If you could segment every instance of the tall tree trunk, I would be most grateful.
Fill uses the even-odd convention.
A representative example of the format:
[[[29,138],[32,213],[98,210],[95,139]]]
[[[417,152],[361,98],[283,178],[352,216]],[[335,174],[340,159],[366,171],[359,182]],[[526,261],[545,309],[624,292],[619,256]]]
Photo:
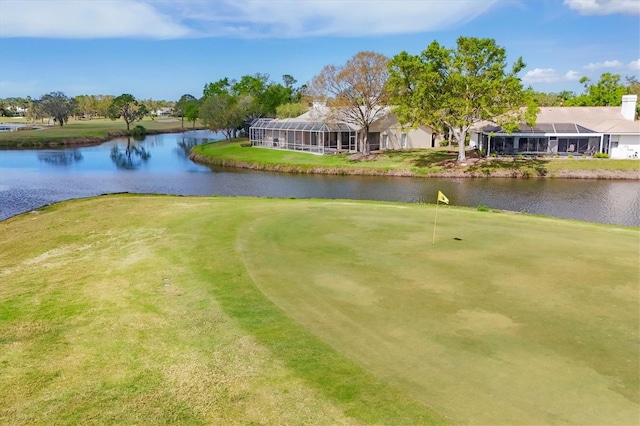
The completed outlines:
[[[465,130],[460,130],[455,132],[456,140],[457,138],[458,148],[458,162],[463,165],[466,164],[465,142],[466,138],[467,131]]]

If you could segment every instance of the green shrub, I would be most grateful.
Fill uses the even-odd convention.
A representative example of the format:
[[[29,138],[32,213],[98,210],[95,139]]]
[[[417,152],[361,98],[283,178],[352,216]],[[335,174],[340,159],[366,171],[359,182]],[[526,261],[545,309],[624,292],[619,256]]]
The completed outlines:
[[[496,153],[492,153],[489,155],[493,158],[497,158],[497,154]]]
[[[485,151],[483,149],[479,149],[475,152],[477,152],[478,157],[485,157],[486,155]]]
[[[130,134],[135,138],[144,138],[146,135],[146,129],[144,126],[140,125],[136,125],[133,129],[130,130]]]
[[[252,146],[251,143],[247,142],[243,143],[241,143],[240,146],[243,147],[250,147]]]
[[[595,158],[609,158],[609,154],[605,153],[597,152],[592,156]]]
[[[444,147],[449,146],[449,141],[447,140],[442,140],[444,141],[440,141],[439,144],[440,147]]]
[[[569,158],[571,159],[574,158],[573,154],[569,154],[568,157]]]
[[[485,212],[489,212],[490,210],[487,206],[483,205],[478,205],[477,207],[477,211]]]

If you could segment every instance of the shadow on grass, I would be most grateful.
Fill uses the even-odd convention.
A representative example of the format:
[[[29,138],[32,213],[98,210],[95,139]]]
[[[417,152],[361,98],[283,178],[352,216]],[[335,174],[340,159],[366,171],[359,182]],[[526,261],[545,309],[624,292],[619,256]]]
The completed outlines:
[[[534,171],[536,176],[546,176],[548,172],[546,165],[548,164],[548,160],[544,160],[535,158],[513,158],[505,159],[491,159],[474,164],[468,168],[469,173],[479,172],[488,176],[496,172],[510,172],[513,174],[519,174],[522,176],[531,176]]]
[[[443,150],[412,150],[410,151],[402,150],[390,151],[385,152],[386,156],[392,159],[409,162],[413,167],[422,167],[427,168],[436,165],[441,162],[457,158],[457,153]]]

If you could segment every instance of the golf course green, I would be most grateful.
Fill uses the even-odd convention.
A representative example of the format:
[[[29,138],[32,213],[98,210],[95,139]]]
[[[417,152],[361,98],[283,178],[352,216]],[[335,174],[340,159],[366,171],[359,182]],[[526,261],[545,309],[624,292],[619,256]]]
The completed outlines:
[[[434,234],[435,205],[353,201],[121,195],[69,201],[0,221],[0,424],[467,424],[637,424],[640,410],[640,269],[640,229],[445,206],[439,206]]]

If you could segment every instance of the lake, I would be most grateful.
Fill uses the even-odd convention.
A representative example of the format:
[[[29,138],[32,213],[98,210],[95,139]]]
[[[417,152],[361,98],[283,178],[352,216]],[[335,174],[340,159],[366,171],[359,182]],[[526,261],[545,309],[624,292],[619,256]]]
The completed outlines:
[[[139,142],[132,141],[128,151],[128,139],[116,139],[97,146],[57,149],[19,150],[0,150],[0,220],[58,201],[115,192],[150,193],[209,196],[214,195],[377,200],[417,203],[435,203],[438,189],[447,195],[452,205],[475,207],[481,205],[496,209],[530,213],[595,222],[640,227],[640,193],[637,181],[546,179],[477,178],[447,179],[353,176],[301,175],[204,166],[193,163],[188,157],[190,148],[199,143],[221,139],[222,135],[204,131],[193,131],[182,134],[151,135]]]

